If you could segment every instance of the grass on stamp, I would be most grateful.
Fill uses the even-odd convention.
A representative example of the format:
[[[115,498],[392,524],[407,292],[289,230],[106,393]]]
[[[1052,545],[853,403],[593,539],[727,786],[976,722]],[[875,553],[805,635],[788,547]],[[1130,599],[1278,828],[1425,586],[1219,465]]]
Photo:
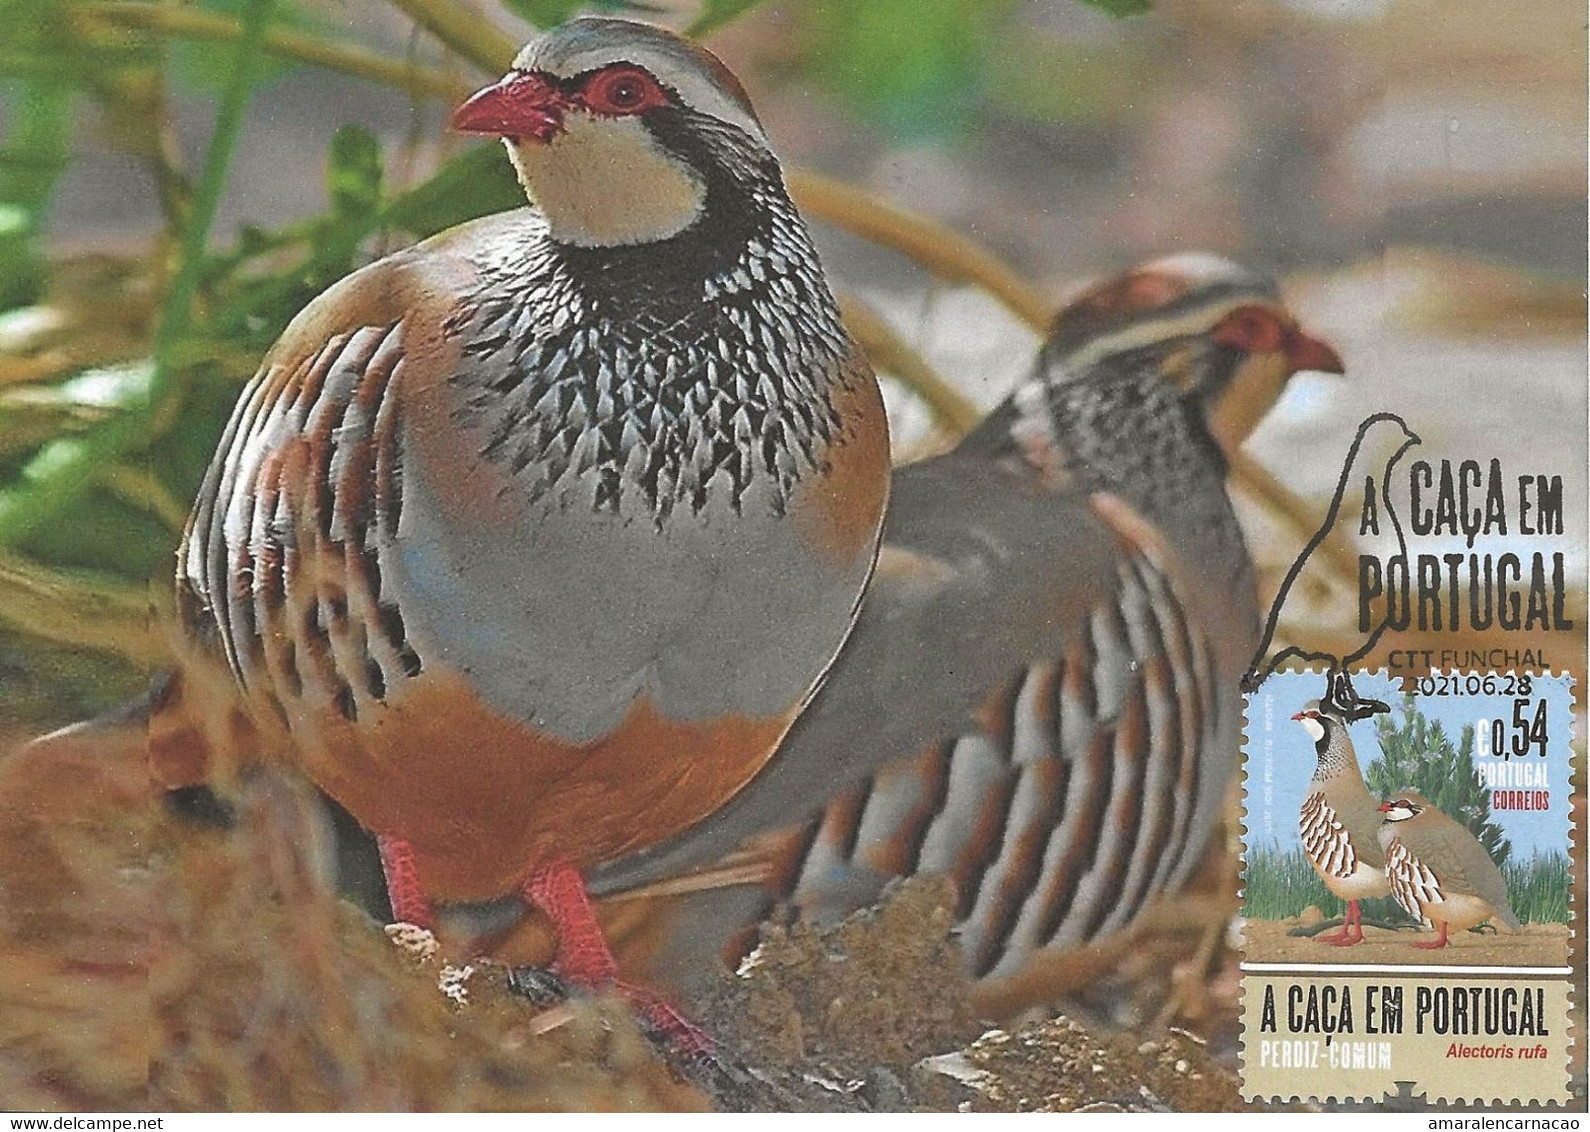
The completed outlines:
[[[1247,854],[1244,884],[1244,914],[1248,919],[1283,920],[1298,917],[1311,906],[1319,909],[1327,919],[1342,915],[1346,904],[1331,893],[1299,847],[1283,850],[1273,847],[1251,849]],[[1363,902],[1364,915],[1371,920],[1393,923],[1408,919],[1390,897]]]
[[[1508,861],[1502,868],[1512,906],[1519,919],[1526,923],[1567,923],[1569,919],[1569,905],[1570,879],[1569,860],[1566,854],[1556,851],[1538,854],[1524,861]]]
[[[1342,914],[1345,904],[1328,890],[1299,847],[1283,850],[1271,846],[1250,850],[1246,859],[1244,915],[1249,919],[1282,920],[1298,917],[1310,906],[1317,907],[1327,919]],[[1568,917],[1569,869],[1567,855],[1557,852],[1539,854],[1524,861],[1508,861],[1501,867],[1515,912],[1524,923],[1567,923]],[[1364,917],[1385,922],[1397,922],[1407,918],[1389,897],[1363,902]]]

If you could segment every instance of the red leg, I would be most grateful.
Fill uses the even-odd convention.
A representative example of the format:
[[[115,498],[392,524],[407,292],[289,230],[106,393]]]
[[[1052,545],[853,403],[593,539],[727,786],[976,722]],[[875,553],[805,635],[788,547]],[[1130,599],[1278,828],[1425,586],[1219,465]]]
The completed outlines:
[[[1342,928],[1337,932],[1327,935],[1317,936],[1315,941],[1336,946],[1345,946],[1357,941],[1351,939],[1354,922],[1354,916],[1359,904],[1355,899],[1348,902]]]
[[[585,988],[603,987],[613,982],[616,974],[616,964],[589,900],[584,883],[577,870],[565,863],[560,862],[537,867],[524,886],[523,895],[530,904],[545,914],[552,922],[556,937],[555,967],[560,975]]]
[[[555,862],[536,868],[522,890],[527,901],[551,919],[557,941],[554,965],[556,972],[584,989],[612,989],[628,1001],[639,1016],[660,1032],[675,1050],[689,1054],[703,1054],[712,1050],[711,1040],[669,1004],[650,990],[616,981],[616,963],[592,907],[582,878],[574,867],[564,862]]]
[[[414,852],[408,842],[396,837],[380,835],[377,840],[393,921],[400,923],[410,923],[433,932],[437,924],[434,912],[421,884]]]
[[[1347,922],[1350,932],[1350,937],[1345,945],[1354,945],[1362,942],[1364,938],[1362,927],[1362,913],[1360,901],[1352,900],[1349,904],[1347,918]]]
[[[1431,941],[1414,942],[1411,946],[1418,949],[1432,950],[1445,948],[1449,944],[1448,935],[1448,924],[1443,921],[1440,925],[1439,933],[1436,939]]]

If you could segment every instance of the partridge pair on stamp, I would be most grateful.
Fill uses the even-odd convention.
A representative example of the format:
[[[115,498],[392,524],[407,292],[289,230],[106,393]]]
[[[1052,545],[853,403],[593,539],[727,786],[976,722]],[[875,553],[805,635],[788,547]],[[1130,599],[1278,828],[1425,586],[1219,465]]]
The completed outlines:
[[[1457,672],[1405,677],[1339,670],[1273,673],[1247,699],[1244,831],[1243,1083],[1248,1097],[1379,1101],[1400,1094],[1438,1102],[1539,1102],[1567,1100],[1571,979],[1570,879],[1572,679],[1565,675],[1512,672]]]

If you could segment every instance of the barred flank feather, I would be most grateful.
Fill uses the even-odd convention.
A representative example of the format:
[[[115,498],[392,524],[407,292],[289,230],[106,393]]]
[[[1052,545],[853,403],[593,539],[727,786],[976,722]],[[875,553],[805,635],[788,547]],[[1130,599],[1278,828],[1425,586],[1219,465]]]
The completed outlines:
[[[1192,842],[1193,813],[1209,804],[1199,793],[1198,752],[1214,741],[1221,717],[1215,689],[1199,674],[1208,650],[1166,577],[1140,556],[1122,564],[1114,601],[1098,609],[1065,656],[1027,668],[989,697],[973,728],[921,756],[885,766],[862,789],[830,803],[819,829],[776,894],[823,919],[872,901],[890,877],[925,873],[946,875],[957,885],[959,930],[969,968],[978,978],[1011,975],[1035,950],[1079,945],[1128,927],[1156,894],[1186,878],[1203,846]]]

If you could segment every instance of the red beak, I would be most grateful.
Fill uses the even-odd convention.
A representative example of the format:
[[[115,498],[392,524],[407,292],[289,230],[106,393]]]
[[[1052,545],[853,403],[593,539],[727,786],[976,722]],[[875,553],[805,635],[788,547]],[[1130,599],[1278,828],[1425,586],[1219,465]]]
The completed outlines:
[[[564,102],[556,85],[540,75],[511,72],[500,81],[475,93],[454,112],[451,127],[460,132],[507,138],[531,138],[547,143],[562,129]]]
[[[1388,802],[1383,802],[1378,807],[1378,811],[1384,813],[1389,812],[1393,807],[1392,803]]]
[[[1286,343],[1286,357],[1293,373],[1305,370],[1340,375],[1345,373],[1345,367],[1340,357],[1332,347],[1300,330],[1293,330],[1288,336]]]
[[[1290,717],[1294,721],[1300,721],[1305,718],[1304,714],[1301,712],[1299,712]]]

